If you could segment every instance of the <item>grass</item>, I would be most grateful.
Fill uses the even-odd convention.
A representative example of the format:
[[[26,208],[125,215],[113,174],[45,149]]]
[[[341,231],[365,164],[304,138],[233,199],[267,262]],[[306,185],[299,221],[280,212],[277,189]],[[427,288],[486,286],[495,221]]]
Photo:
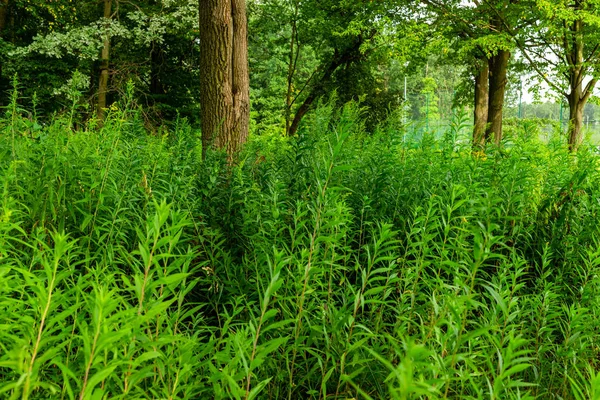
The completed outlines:
[[[403,128],[394,117],[373,132],[363,131],[360,108],[352,103],[340,111],[324,106],[314,114],[296,139],[255,136],[234,167],[229,167],[224,156],[214,151],[202,162],[199,135],[182,120],[154,135],[147,134],[138,113],[125,103],[113,108],[102,128],[93,124],[73,128],[73,113],[44,126],[25,117],[14,100],[0,125],[0,397],[11,399],[172,399],[220,398],[409,399],[600,399],[598,324],[600,174],[597,156],[585,149],[570,156],[560,136],[541,144],[535,124],[516,125],[504,149],[487,148],[486,153],[471,154],[467,144],[455,144],[465,122],[457,119],[442,140],[427,135],[406,143]]]

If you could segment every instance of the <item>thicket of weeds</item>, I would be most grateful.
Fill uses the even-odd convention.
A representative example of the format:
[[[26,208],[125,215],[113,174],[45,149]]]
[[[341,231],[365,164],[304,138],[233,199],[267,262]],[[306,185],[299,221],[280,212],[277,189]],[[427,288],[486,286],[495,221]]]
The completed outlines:
[[[247,147],[236,167],[229,168],[223,156],[213,152],[202,162],[199,135],[182,121],[154,136],[146,132],[137,112],[125,103],[113,108],[104,126],[73,126],[71,113],[44,127],[17,107],[16,95],[0,124],[0,397],[11,399],[198,399],[202,398],[389,399],[595,399],[600,398],[598,325],[600,176],[597,157],[584,149],[572,157],[560,138],[546,145],[537,141],[536,126],[522,125],[500,151],[491,148],[478,155],[453,140],[462,123],[457,119],[445,139],[437,141],[427,136],[409,144],[394,119],[371,134],[363,131],[359,108],[353,104],[338,112],[323,106],[296,139],[256,138]]]

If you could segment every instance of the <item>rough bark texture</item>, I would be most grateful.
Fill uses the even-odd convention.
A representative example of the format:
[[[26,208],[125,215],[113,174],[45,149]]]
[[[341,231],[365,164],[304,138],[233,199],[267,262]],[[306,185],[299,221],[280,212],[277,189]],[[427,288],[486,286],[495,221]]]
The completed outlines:
[[[107,97],[109,77],[109,68],[110,46],[110,38],[108,32],[105,32],[105,36],[101,55],[100,74],[98,90],[97,117],[99,121],[103,121],[105,117],[105,111],[107,104]],[[103,17],[110,20],[112,12],[112,0],[104,0],[104,10]]]
[[[500,145],[502,138],[502,132],[503,126],[502,121],[507,79],[507,74],[508,62],[510,58],[510,52],[506,50],[499,50],[498,53],[490,58],[489,85],[489,96],[488,123],[485,136],[487,141],[493,140],[496,145]]]
[[[248,137],[249,121],[249,84],[246,7],[245,0],[200,0],[199,6],[200,26],[201,111],[203,155],[211,145],[225,150],[231,162]]]
[[[249,126],[250,101],[249,86],[248,45],[248,39],[246,9],[246,0],[232,0],[232,9],[234,26],[233,37],[233,52],[232,63],[233,73],[234,119],[233,130],[236,134],[228,142],[236,152],[242,144],[248,140]]]
[[[487,57],[479,57],[477,65],[478,70],[475,76],[474,116],[473,145],[473,150],[482,150],[485,146],[485,135],[488,116],[489,84],[489,65]]]

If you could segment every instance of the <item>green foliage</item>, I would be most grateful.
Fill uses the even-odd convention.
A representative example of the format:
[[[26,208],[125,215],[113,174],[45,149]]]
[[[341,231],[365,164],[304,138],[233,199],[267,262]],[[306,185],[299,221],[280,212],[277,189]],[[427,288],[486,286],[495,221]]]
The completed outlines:
[[[16,92],[0,126],[0,396],[11,399],[250,398],[530,399],[535,398],[598,399],[599,241],[598,225],[600,174],[597,157],[585,149],[571,156],[560,138],[541,145],[534,123],[516,124],[504,150],[487,149],[487,154],[472,154],[469,146],[456,139],[465,126],[465,115],[456,114],[450,130],[440,142],[429,136],[418,142],[406,142],[395,118],[367,133],[360,106],[352,103],[340,110],[327,104],[311,115],[296,139],[262,136],[249,143],[236,166],[229,166],[223,154],[210,152],[202,162],[198,134],[182,119],[158,135],[148,135],[129,95],[112,108],[102,129],[89,124],[76,130],[67,115],[37,127],[19,107]]]
[[[420,109],[420,113],[424,119],[428,121],[432,121],[439,120],[440,118],[438,102],[439,102],[439,98],[435,92],[437,88],[437,84],[435,80],[431,77],[423,78],[423,87],[420,94],[424,99],[424,105]]]
[[[38,105],[44,116],[71,109],[71,102],[64,103],[62,95],[65,87],[75,80],[74,72],[86,80],[81,101],[93,104],[97,94],[99,75],[99,61],[105,35],[111,40],[109,104],[120,99],[125,93],[128,80],[136,82],[136,103],[145,106],[144,118],[153,121],[159,116],[172,121],[180,114],[193,122],[197,121],[199,92],[198,45],[196,38],[198,27],[198,0],[172,0],[125,2],[114,2],[114,16],[109,20],[103,20],[103,5],[97,2],[75,2],[68,0],[59,0],[50,2],[11,1],[8,7],[11,18],[6,18],[4,31],[0,33],[0,105],[6,105],[5,93],[9,83],[7,78],[18,73],[24,89],[23,102],[29,106],[35,92],[41,100]]]

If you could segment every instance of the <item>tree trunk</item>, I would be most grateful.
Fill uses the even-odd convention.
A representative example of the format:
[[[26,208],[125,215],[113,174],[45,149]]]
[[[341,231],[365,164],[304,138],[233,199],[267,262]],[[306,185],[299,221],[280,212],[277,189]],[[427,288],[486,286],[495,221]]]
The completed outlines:
[[[300,106],[296,112],[287,132],[288,136],[293,136],[296,134],[302,120],[311,108],[314,101],[324,94],[324,87],[331,79],[335,71],[345,62],[345,56],[340,56],[338,50],[336,49],[332,60],[319,81],[312,88],[308,96]]]
[[[478,71],[475,75],[474,117],[473,144],[473,150],[482,150],[485,146],[485,135],[488,116],[489,86],[489,60],[484,56],[479,58],[478,57],[479,65],[477,65]]]
[[[488,125],[486,131],[486,141],[493,139],[495,144],[500,145],[503,135],[502,129],[503,129],[502,119],[507,79],[508,62],[510,58],[510,52],[506,50],[498,50],[498,53],[490,58],[489,91],[489,96]]]
[[[297,3],[294,18],[292,22],[292,29],[290,43],[290,51],[288,68],[287,81],[286,104],[285,112],[286,132],[289,135],[292,119],[291,114],[293,103],[293,84],[296,66],[300,50],[299,46],[297,46]]]
[[[10,29],[9,27],[10,35],[10,41],[13,45],[16,43],[15,28],[15,12],[11,12],[10,14],[9,12],[10,18],[9,17],[10,23]],[[8,1],[6,3],[8,6]]]
[[[568,147],[571,152],[576,152],[581,144],[583,137],[582,133],[584,108],[592,94],[597,82],[596,78],[591,79],[584,88],[582,83],[584,78],[585,73],[581,64],[583,60],[582,46],[578,55],[577,47],[573,55],[578,58],[581,62],[572,67],[570,71],[570,84],[571,90],[567,97],[569,106],[569,118],[568,141]]]
[[[152,100],[155,104],[158,98],[159,101],[161,96],[165,94],[165,89],[160,78],[161,74],[162,67],[164,63],[165,54],[161,47],[158,43],[153,41],[150,54],[150,76],[150,83],[149,90],[151,95],[153,96]]]
[[[230,154],[237,152],[243,143],[247,142],[249,131],[250,101],[249,65],[248,64],[248,31],[246,11],[246,0],[232,0],[234,28],[233,41],[233,81],[234,111],[235,121],[234,128],[236,139],[229,141],[230,148],[228,152]]]
[[[0,0],[0,38],[4,39],[5,37],[4,32],[6,28],[8,16],[8,0]],[[4,91],[5,87],[4,85],[3,70],[3,61],[0,57],[0,90]],[[0,106],[3,106],[3,97],[0,93]]]
[[[297,132],[301,122],[310,109],[316,98],[318,97],[316,92],[311,92],[296,112],[296,113],[287,133],[290,136],[294,136]]]
[[[576,20],[570,26],[570,35],[564,38],[566,54],[566,58],[569,62],[569,77],[570,91],[567,96],[570,114],[568,136],[568,144],[570,152],[576,152],[582,141],[583,112],[586,104],[592,94],[597,82],[597,78],[593,77],[584,88],[583,83],[585,77],[588,72],[584,62],[584,41],[582,36],[583,24],[583,20]],[[577,10],[581,9],[582,5],[581,1],[576,1],[575,6]]]
[[[245,0],[200,0],[199,6],[200,28],[200,68],[202,72],[200,80],[201,88],[201,119],[203,150],[204,156],[209,147],[214,146],[227,152],[229,161],[233,161],[235,155],[247,140],[249,127],[249,80],[247,42],[247,25]]]
[[[6,28],[7,19],[8,15],[8,0],[0,0],[0,37],[4,38],[4,31]]]
[[[568,142],[569,150],[572,152],[576,152],[582,140],[583,112],[584,112],[585,102],[580,99],[579,96],[574,96],[569,98],[569,105],[570,117],[569,121]]]
[[[105,111],[107,104],[107,97],[109,77],[110,38],[107,25],[106,23],[104,35],[105,34],[101,56],[100,73],[98,92],[97,113],[97,117],[99,121],[104,121],[105,115]],[[104,11],[103,16],[105,21],[111,18],[112,12],[112,0],[104,0]]]
[[[332,59],[318,81],[312,87],[307,97],[295,113],[294,118],[288,130],[288,136],[292,136],[296,134],[301,121],[311,108],[315,100],[316,100],[325,93],[325,87],[331,80],[335,71],[341,66],[350,62],[359,60],[363,56],[360,52],[360,47],[364,41],[364,37],[359,37],[357,41],[351,46],[345,49],[341,53],[337,48],[335,51]],[[375,36],[375,32],[371,32],[371,37]]]

